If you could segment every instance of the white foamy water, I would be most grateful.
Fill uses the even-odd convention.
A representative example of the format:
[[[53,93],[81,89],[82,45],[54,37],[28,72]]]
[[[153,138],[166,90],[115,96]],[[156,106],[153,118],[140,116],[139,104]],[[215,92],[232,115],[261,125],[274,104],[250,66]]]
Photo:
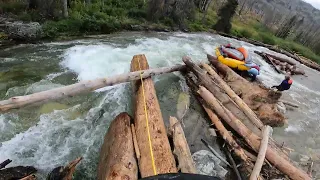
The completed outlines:
[[[29,109],[0,115],[0,128],[3,132],[0,136],[2,143],[0,147],[0,162],[8,158],[14,160],[11,165],[32,165],[41,170],[40,174],[44,177],[46,173],[56,166],[64,165],[78,156],[83,156],[84,160],[77,169],[76,178],[95,179],[96,169],[101,144],[108,125],[117,114],[123,111],[132,112],[130,84],[122,84],[112,87],[105,88],[87,95],[82,95],[72,98],[67,98],[54,104],[43,105]],[[72,71],[77,80],[90,80],[101,77],[108,77],[118,74],[129,72],[132,56],[136,54],[145,54],[151,67],[161,67],[182,64],[181,58],[186,54],[196,61],[206,60],[206,53],[213,54],[215,46],[231,42],[236,46],[245,46],[251,53],[255,50],[268,51],[264,48],[256,47],[250,44],[214,35],[204,34],[194,34],[176,33],[172,34],[162,33],[147,34],[135,33],[122,33],[91,40],[90,39],[65,42],[52,43],[41,45],[41,54],[37,54],[37,58],[53,59],[53,63],[60,67],[59,70],[49,71],[39,66],[39,71],[48,71],[41,80],[19,86],[12,87],[6,92],[8,96],[21,95],[60,86],[66,82],[73,83],[72,78],[66,73]],[[300,80],[297,75],[291,90],[283,94],[285,99],[298,103],[302,107],[295,111],[288,111],[289,123],[287,127],[275,130],[274,137],[280,141],[284,141],[299,152],[304,152],[304,146],[308,147],[301,136],[311,136],[315,139],[319,136],[309,130],[318,131],[317,121],[320,114],[318,106],[320,95],[316,88],[304,84],[305,80]],[[172,104],[166,104],[166,96],[174,97],[176,92],[185,91],[185,84],[180,77],[175,75],[166,75],[154,77],[160,104],[165,118],[171,114]],[[284,76],[276,73],[269,64],[264,61],[257,55],[253,55],[255,62],[261,66],[261,73],[259,77],[266,86],[271,86],[280,83]],[[37,46],[30,45],[30,54],[37,53]],[[312,78],[320,73],[306,69],[307,74],[313,72]],[[309,146],[314,149],[320,148],[315,142]],[[6,51],[13,51],[20,49],[17,46]],[[28,52],[22,56],[29,56]],[[170,93],[166,86],[170,87]],[[44,52],[49,51],[49,55]],[[58,79],[64,77],[62,81]]]

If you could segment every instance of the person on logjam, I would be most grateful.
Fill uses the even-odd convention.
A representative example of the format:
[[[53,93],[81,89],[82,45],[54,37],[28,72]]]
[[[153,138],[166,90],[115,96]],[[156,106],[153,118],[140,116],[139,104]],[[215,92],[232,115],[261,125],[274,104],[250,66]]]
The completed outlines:
[[[276,86],[272,86],[271,88],[275,88],[279,91],[289,90],[293,82],[294,81],[290,78],[291,77],[287,75],[280,85]]]
[[[248,70],[247,71],[248,75],[251,77],[251,81],[255,81],[257,76],[259,75],[259,70],[256,68],[253,67]]]

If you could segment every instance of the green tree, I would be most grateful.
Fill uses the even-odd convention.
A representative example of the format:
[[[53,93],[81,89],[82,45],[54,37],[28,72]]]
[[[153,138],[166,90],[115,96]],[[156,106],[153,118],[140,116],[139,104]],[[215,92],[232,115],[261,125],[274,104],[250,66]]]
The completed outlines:
[[[225,6],[222,7],[218,12],[219,19],[217,23],[213,26],[214,29],[221,32],[230,33],[232,25],[231,24],[231,20],[236,11],[238,4],[237,0],[228,0],[228,1]]]

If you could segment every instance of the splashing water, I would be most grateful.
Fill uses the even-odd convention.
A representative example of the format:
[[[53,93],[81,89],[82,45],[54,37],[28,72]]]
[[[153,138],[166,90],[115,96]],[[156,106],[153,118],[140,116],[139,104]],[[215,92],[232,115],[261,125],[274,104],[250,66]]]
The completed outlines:
[[[109,77],[117,74],[129,72],[130,61],[135,54],[145,54],[151,67],[161,67],[182,64],[181,57],[187,55],[199,62],[206,59],[206,53],[213,54],[215,46],[231,42],[236,46],[244,46],[252,52],[255,62],[261,65],[261,73],[259,77],[266,86],[270,86],[280,83],[284,76],[277,74],[269,65],[253,52],[255,50],[271,52],[267,49],[216,35],[201,33],[194,34],[176,33],[125,33],[117,34],[90,39],[34,45],[21,45],[4,51],[9,57],[0,59],[0,95],[2,99],[18,95],[23,95],[69,84],[82,80],[89,80],[101,77]],[[100,147],[109,124],[116,115],[123,111],[132,112],[131,97],[132,93],[130,84],[127,83],[101,89],[89,94],[69,98],[53,103],[11,111],[0,115],[0,141],[0,162],[8,158],[13,160],[11,166],[18,165],[32,165],[40,170],[39,174],[43,178],[53,167],[64,165],[79,156],[85,157],[76,170],[76,178],[83,179],[95,179]],[[274,135],[275,139],[282,141],[300,153],[305,153],[307,148],[312,153],[320,153],[319,117],[320,113],[318,106],[320,99],[320,86],[316,84],[319,73],[304,66],[300,66],[308,73],[308,78],[298,76],[294,78],[295,82],[290,91],[284,93],[284,98],[300,105],[300,109],[293,111],[288,111],[289,123],[288,127],[274,129]],[[186,91],[186,85],[182,77],[178,72],[164,75],[153,77],[162,112],[165,120],[171,115],[176,115],[177,109],[172,108],[172,103],[177,103],[179,94]]]

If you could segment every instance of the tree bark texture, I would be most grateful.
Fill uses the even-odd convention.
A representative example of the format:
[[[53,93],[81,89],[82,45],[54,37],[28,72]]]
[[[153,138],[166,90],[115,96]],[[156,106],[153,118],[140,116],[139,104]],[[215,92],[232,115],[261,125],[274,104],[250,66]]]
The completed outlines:
[[[139,165],[140,172],[142,177],[146,177],[155,175],[154,168],[156,169],[156,174],[174,173],[177,172],[176,163],[174,157],[172,153],[163,119],[158,101],[155,90],[153,82],[151,78],[143,79],[143,83],[139,80],[133,82],[133,86],[135,98],[134,119],[138,144],[141,155]],[[142,55],[135,55],[131,62],[131,72],[136,71],[150,69],[145,55],[141,54]],[[153,166],[152,155],[153,154],[154,164]],[[150,142],[149,139],[149,134],[150,136]]]

